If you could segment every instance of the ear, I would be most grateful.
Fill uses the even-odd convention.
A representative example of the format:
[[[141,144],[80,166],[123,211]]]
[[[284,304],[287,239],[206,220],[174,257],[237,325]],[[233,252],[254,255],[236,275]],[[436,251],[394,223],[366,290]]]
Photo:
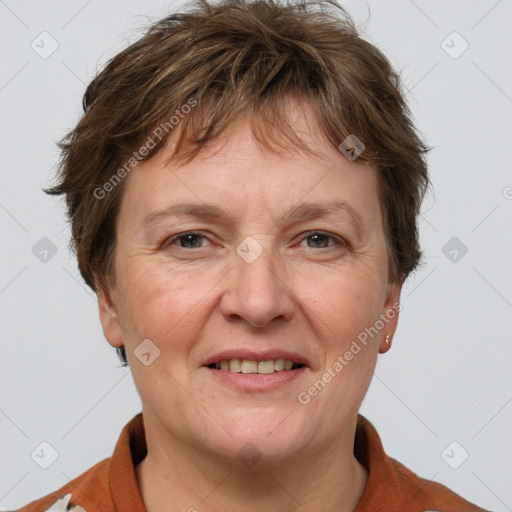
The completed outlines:
[[[381,316],[384,326],[380,332],[379,347],[379,353],[385,353],[391,348],[391,342],[396,330],[398,321],[399,313],[401,309],[400,301],[400,297],[403,281],[396,283],[388,283],[387,288],[386,297]]]
[[[102,287],[98,287],[97,295],[99,310],[99,316],[103,332],[106,339],[110,345],[116,348],[122,347],[124,344],[121,327],[118,318],[118,312],[114,303],[111,299],[110,293]]]

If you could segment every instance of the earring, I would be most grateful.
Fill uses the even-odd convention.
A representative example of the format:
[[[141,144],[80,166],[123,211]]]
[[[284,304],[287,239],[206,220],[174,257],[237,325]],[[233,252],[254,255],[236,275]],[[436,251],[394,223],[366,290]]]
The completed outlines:
[[[385,342],[388,344],[390,344],[390,335],[388,335],[390,334],[386,335]]]

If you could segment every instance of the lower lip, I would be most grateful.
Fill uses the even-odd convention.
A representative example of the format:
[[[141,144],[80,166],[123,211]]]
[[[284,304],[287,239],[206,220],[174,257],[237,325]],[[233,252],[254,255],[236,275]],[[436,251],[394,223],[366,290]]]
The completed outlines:
[[[271,374],[247,374],[203,367],[212,375],[212,377],[237,388],[241,390],[250,392],[257,391],[264,391],[276,389],[298,378],[304,374],[308,367],[304,366],[293,370],[284,370],[279,372],[275,372]]]

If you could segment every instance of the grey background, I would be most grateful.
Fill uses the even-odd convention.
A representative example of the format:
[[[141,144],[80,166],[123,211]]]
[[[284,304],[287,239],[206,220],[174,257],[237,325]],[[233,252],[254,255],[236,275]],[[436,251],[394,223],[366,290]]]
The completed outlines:
[[[421,239],[426,251],[426,264],[405,286],[402,296],[403,308],[391,351],[380,357],[373,383],[360,411],[375,424],[388,453],[422,476],[442,483],[474,502],[493,511],[512,510],[512,367],[511,314],[512,310],[511,237],[512,205],[511,139],[512,97],[512,1],[453,1],[399,0],[392,2],[343,2],[358,22],[367,21],[364,32],[402,71],[416,123],[433,149],[428,160],[436,193],[426,198],[421,219]],[[175,5],[161,0],[47,2],[0,0],[0,110],[1,128],[0,235],[0,312],[2,329],[0,367],[0,506],[5,509],[17,508],[58,488],[110,454],[122,428],[142,407],[128,369],[120,368],[115,352],[102,337],[95,297],[86,287],[67,248],[69,236],[62,202],[40,192],[49,183],[58,155],[55,143],[78,121],[84,88],[104,62],[140,35],[141,27],[173,10]],[[46,30],[59,45],[56,51],[45,60],[30,46],[33,41],[48,51],[53,43],[40,33]],[[48,442],[59,456],[47,470],[37,465],[51,462],[51,449],[39,443]],[[44,236],[51,240],[57,252],[44,255]],[[461,461],[464,449],[470,456],[457,470],[449,467]],[[457,31],[470,46],[457,58],[465,43],[451,32]],[[462,257],[461,242],[468,248]]]

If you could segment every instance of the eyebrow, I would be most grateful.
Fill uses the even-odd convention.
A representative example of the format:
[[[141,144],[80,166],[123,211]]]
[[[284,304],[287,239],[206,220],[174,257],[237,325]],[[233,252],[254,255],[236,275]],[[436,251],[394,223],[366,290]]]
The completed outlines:
[[[283,222],[296,223],[337,215],[341,213],[345,213],[356,229],[359,236],[364,223],[360,215],[354,207],[349,203],[341,201],[334,201],[336,202],[324,203],[310,202],[300,203],[294,206],[280,218],[279,223]],[[239,222],[239,217],[213,205],[206,204],[186,203],[181,203],[168,206],[163,209],[149,213],[144,219],[142,225],[147,228],[152,226],[163,220],[174,217],[188,217],[196,219],[233,223]]]

